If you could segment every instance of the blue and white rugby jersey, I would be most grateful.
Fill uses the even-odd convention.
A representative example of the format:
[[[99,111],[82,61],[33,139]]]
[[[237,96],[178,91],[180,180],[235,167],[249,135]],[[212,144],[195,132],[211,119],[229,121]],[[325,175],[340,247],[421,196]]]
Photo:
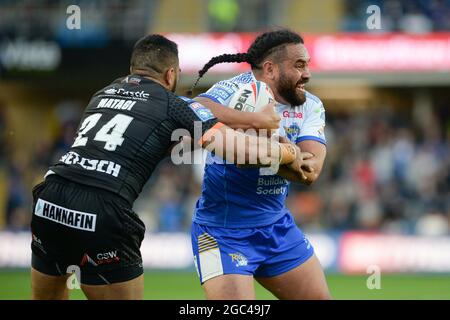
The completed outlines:
[[[269,225],[281,218],[288,210],[285,205],[285,200],[288,194],[289,181],[277,175],[260,175],[260,168],[250,169],[243,169],[227,163],[209,153],[206,161],[201,196],[197,202],[193,219],[197,223],[209,226],[233,228],[249,228]],[[307,92],[306,101],[303,105],[292,107],[288,105],[277,104],[276,109],[281,118],[279,134],[286,137],[292,142],[296,143],[306,140],[314,140],[326,144],[324,132],[325,120],[325,110],[319,98]],[[210,99],[223,105],[228,105],[232,96],[243,84],[250,83],[256,80],[252,72],[246,72],[228,80],[218,82],[205,93],[198,95]]]

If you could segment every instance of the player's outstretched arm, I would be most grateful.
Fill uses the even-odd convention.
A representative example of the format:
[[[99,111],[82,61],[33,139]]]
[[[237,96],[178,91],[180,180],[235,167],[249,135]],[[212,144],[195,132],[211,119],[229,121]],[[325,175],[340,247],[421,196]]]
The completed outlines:
[[[276,113],[274,107],[274,103],[271,103],[261,109],[261,111],[255,112],[243,112],[226,107],[208,98],[202,97],[196,97],[195,100],[210,109],[217,119],[229,127],[236,129],[244,129],[244,130],[252,128],[257,129],[278,129],[281,118]]]
[[[199,143],[202,147],[230,163],[241,164],[254,164],[262,167],[289,164],[294,162],[298,156],[297,152],[298,148],[294,145],[289,143],[280,143],[272,139],[262,136],[251,136],[235,130],[219,122],[205,133]]]

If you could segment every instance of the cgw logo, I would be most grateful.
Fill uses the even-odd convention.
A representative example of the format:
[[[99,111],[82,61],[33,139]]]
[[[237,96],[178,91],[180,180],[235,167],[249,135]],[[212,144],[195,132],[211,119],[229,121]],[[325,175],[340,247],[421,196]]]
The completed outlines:
[[[117,259],[118,259],[117,254],[117,250],[108,252],[104,253],[101,253],[97,254],[97,259],[100,260]]]
[[[87,253],[84,254],[82,259],[80,263],[80,266],[84,266],[88,263],[91,265],[96,267],[103,264],[108,264],[118,262],[120,261],[120,257],[118,255],[118,250],[113,250],[115,251],[111,251],[103,253],[98,253],[95,260],[90,257]]]
[[[113,250],[115,251],[111,251],[103,253],[98,253],[96,256],[96,262],[98,265],[107,264],[118,262],[120,261],[120,259],[117,253],[117,250]]]

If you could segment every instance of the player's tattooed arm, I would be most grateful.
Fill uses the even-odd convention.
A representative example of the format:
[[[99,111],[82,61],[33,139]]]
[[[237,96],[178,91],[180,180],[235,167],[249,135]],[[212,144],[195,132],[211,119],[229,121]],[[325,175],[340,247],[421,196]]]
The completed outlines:
[[[244,129],[244,130],[252,128],[257,129],[278,129],[279,127],[280,118],[275,112],[273,103],[269,104],[261,109],[261,111],[255,112],[243,112],[226,107],[205,97],[196,97],[195,100],[210,109],[211,111],[218,120],[233,129]]]
[[[305,140],[297,144],[301,151],[301,158],[288,165],[281,166],[277,174],[291,181],[309,185],[316,181],[321,172],[326,155],[326,147],[322,144],[316,141],[310,140]],[[280,137],[280,142],[287,142],[287,139]]]
[[[311,167],[314,170],[311,172],[305,172],[307,179],[305,183],[309,185],[316,181],[320,174],[321,173],[326,156],[326,146],[318,141],[312,140],[305,140],[298,143],[299,148],[304,152],[309,152],[312,156],[305,161],[305,164]]]
[[[262,136],[258,136],[248,135],[234,130],[220,122],[204,133],[198,144],[204,148],[230,163],[238,164],[254,164],[260,167],[265,167],[275,165],[292,164],[298,156],[297,147],[289,143],[280,143],[272,139]]]

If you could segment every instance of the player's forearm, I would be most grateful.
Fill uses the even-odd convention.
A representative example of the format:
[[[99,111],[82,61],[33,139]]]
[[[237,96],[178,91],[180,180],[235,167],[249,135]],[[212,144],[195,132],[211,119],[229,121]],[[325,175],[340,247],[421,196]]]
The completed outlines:
[[[210,109],[216,118],[222,123],[233,129],[241,129],[245,130],[251,128],[257,128],[258,124],[255,120],[255,114],[250,112],[243,112],[228,108],[207,98],[197,97],[196,96],[195,100]]]
[[[269,166],[276,165],[276,166],[290,163],[294,161],[297,153],[296,149],[290,144],[280,143],[272,139],[261,136],[250,136],[237,133],[237,139],[245,139],[246,145],[244,149],[246,160],[245,164],[253,164],[256,157],[258,164]],[[238,158],[242,150],[238,148],[236,150]]]
[[[323,166],[326,156],[326,149],[325,145],[319,142],[312,140],[306,140],[299,143],[298,146],[301,150],[301,151],[307,155],[304,159],[304,164],[313,170],[309,171],[303,170],[303,175],[304,173],[306,180],[302,183],[310,185],[315,182],[318,178],[322,170]]]
[[[283,166],[280,166],[278,171],[277,174],[278,175],[292,182],[300,183],[308,185],[311,184],[309,181],[302,179],[301,175],[297,172],[289,168],[285,165],[281,165]]]
[[[319,175],[318,173],[314,172],[310,173],[305,171],[303,171],[303,175],[307,178],[305,179],[304,180],[298,172],[291,169],[286,166],[280,166],[279,170],[277,173],[277,175],[281,176],[290,181],[307,185],[310,185],[316,181]]]
[[[201,144],[204,148],[229,162],[237,164],[250,164],[260,166],[265,166],[280,165],[290,163],[296,159],[296,149],[290,144],[280,143],[264,136],[251,136],[235,131],[223,124],[211,129],[206,133],[202,139]]]

